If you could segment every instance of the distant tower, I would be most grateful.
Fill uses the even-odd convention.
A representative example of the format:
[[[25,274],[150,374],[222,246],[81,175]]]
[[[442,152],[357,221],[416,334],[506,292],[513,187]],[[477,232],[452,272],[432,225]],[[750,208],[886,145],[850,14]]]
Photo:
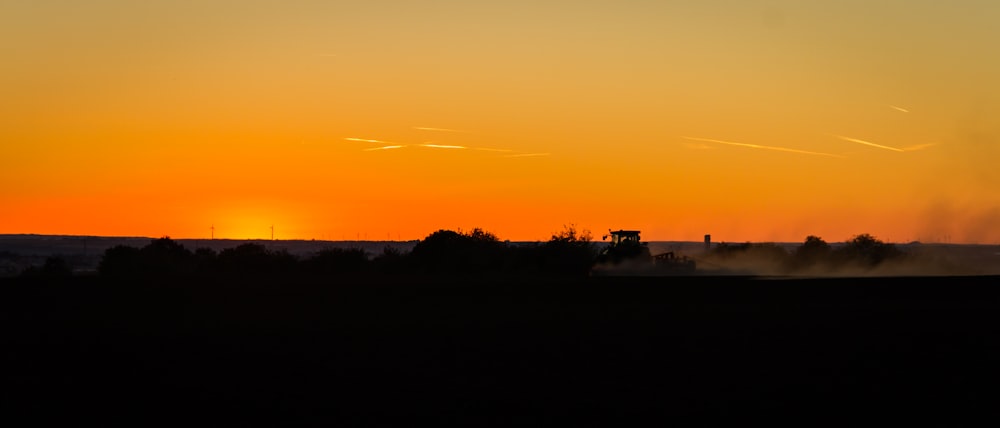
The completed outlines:
[[[214,224],[210,227],[211,231],[211,239],[214,240]]]
[[[705,252],[710,251],[711,247],[711,236],[710,234],[706,234],[705,236],[704,234],[704,238]]]
[[[272,225],[270,226],[271,232],[271,239],[273,242],[274,238],[274,226]]]

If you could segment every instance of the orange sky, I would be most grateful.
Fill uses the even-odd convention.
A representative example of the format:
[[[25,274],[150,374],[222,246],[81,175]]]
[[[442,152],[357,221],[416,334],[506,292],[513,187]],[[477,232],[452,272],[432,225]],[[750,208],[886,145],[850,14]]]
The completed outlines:
[[[834,243],[864,232],[890,242],[1000,243],[1000,145],[1000,56],[995,53],[1000,34],[1000,3],[993,1],[571,1],[399,1],[38,0],[0,5],[0,233],[208,237],[257,238],[294,239],[419,239],[436,230],[484,228],[510,240],[541,240],[570,223],[599,235],[610,228],[640,228],[646,240],[700,240],[707,233],[716,241],[800,241],[812,234]]]

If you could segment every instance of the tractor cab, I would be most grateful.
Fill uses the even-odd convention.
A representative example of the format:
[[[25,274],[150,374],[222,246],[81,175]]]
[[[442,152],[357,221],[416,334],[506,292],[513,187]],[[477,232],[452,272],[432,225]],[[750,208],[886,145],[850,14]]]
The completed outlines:
[[[645,243],[641,242],[640,237],[640,231],[636,230],[619,230],[615,231],[609,230],[608,234],[602,237],[603,240],[610,238],[610,242],[602,251],[598,257],[598,263],[606,263],[617,264],[627,260],[650,261],[650,252]]]
[[[628,246],[635,245],[641,245],[640,236],[640,231],[634,230],[623,230],[613,231],[609,230],[609,234],[602,237],[606,240],[610,236],[611,239],[610,246],[614,247],[622,245]]]

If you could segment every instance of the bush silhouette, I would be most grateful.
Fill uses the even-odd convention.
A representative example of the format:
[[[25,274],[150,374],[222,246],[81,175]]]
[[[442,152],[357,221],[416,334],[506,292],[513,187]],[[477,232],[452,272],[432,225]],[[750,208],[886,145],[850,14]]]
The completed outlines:
[[[373,258],[372,263],[375,272],[383,274],[390,274],[395,275],[409,272],[411,268],[409,254],[402,251],[394,247],[386,246],[381,253]]]
[[[306,273],[315,274],[329,274],[356,273],[368,271],[371,263],[367,254],[363,249],[357,248],[330,248],[319,251],[311,257],[301,262],[303,269]]]
[[[218,256],[216,265],[219,273],[239,276],[258,275],[289,274],[296,271],[298,259],[286,251],[270,251],[264,245],[253,243],[245,243],[233,248],[228,248],[221,251]]]
[[[210,248],[197,248],[194,253],[194,259],[195,271],[202,274],[214,272],[218,271],[218,255],[216,251]]]
[[[67,277],[72,276],[73,272],[68,262],[61,257],[55,256],[47,257],[42,267],[33,266],[26,269],[22,272],[22,276],[39,277],[53,278],[58,277]]]
[[[712,248],[710,254],[723,259],[734,257],[746,257],[750,256],[758,259],[784,262],[790,254],[782,247],[773,243],[748,243],[734,244],[721,243]]]
[[[541,270],[545,273],[575,275],[587,275],[592,267],[598,254],[598,248],[592,241],[592,237],[589,231],[577,231],[575,226],[564,226],[563,230],[552,235],[549,241],[542,245],[539,252]]]

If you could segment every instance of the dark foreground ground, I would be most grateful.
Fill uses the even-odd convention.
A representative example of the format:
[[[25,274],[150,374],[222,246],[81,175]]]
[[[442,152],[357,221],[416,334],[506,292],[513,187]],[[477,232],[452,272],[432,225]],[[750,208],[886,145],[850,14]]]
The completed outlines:
[[[73,426],[122,422],[132,426],[168,425],[365,426],[718,426],[719,420],[809,426],[828,424],[891,425],[907,422],[946,426],[995,425],[1000,403],[1000,284],[999,277],[965,277],[771,280],[741,277],[697,277],[689,278],[595,278],[577,281],[395,280],[307,280],[107,282],[88,277],[57,281],[13,279],[0,282],[2,422],[8,427],[69,422]]]

